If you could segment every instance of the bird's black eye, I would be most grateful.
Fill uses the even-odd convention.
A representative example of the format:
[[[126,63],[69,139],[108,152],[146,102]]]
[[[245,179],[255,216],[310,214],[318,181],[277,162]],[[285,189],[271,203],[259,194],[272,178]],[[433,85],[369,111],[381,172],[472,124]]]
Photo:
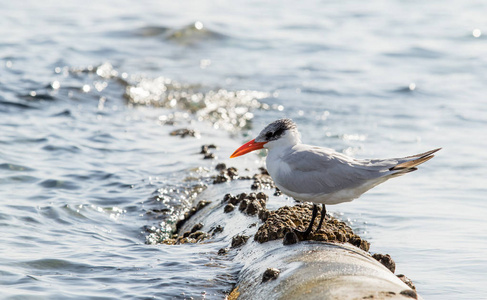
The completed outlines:
[[[283,135],[281,134],[285,131],[284,130],[283,128],[279,128],[274,134],[274,136],[278,136]]]
[[[266,134],[266,138],[269,139],[273,136],[273,132],[267,132]]]

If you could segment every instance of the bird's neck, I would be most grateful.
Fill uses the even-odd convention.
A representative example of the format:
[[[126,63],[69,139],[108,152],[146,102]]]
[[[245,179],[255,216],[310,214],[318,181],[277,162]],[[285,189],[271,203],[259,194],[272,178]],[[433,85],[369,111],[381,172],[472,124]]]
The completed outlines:
[[[266,164],[267,170],[278,186],[278,176],[281,172],[282,168],[285,168],[285,164],[282,163],[284,157],[293,151],[293,147],[301,143],[299,132],[289,132],[277,140],[267,143],[264,147],[268,149]]]

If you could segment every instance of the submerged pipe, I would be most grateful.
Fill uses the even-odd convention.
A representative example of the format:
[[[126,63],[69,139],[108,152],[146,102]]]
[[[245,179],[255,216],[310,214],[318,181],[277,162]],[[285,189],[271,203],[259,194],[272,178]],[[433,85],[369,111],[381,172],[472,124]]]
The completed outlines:
[[[228,254],[229,259],[242,266],[235,287],[227,298],[232,299],[398,299],[422,299],[415,291],[364,250],[368,250],[368,243],[357,236],[344,223],[332,218],[328,218],[321,235],[317,234],[308,241],[297,241],[295,235],[285,233],[290,231],[288,227],[299,225],[299,219],[309,213],[309,208],[305,205],[281,208],[276,211],[270,211],[266,207],[280,207],[279,198],[274,196],[268,197],[262,193],[251,194],[245,181],[234,181],[219,185],[213,185],[199,195],[199,199],[212,201],[197,212],[182,225],[179,231],[184,238],[179,238],[178,242],[188,242],[191,237],[210,237],[212,233],[218,232],[218,238],[228,242],[229,248],[219,250],[220,255]],[[205,234],[195,234],[195,226]],[[228,189],[239,195],[235,196],[228,194]],[[294,215],[297,219],[289,219],[287,215]],[[306,225],[307,220],[301,220]],[[280,224],[285,227],[279,229]]]

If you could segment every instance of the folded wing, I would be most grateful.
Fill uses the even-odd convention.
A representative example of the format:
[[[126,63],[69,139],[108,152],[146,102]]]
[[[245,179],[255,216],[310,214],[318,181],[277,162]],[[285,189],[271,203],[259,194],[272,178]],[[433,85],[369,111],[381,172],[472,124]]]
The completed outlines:
[[[416,166],[432,158],[432,154],[440,149],[437,149],[413,156],[403,158],[360,160],[362,159],[354,159],[330,149],[310,146],[308,145],[300,144],[295,146],[287,153],[282,158],[282,163],[279,174],[274,179],[278,185],[284,186],[288,189],[296,193],[315,193],[326,194],[336,192],[340,190],[358,187],[373,181],[384,176],[384,180],[416,170]]]

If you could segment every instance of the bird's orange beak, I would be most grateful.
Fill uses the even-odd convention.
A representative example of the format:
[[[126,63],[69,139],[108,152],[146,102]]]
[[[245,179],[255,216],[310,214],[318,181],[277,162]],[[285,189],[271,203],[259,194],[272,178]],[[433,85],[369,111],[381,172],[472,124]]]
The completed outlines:
[[[255,139],[252,140],[239,147],[230,157],[231,158],[237,157],[245,154],[255,150],[262,149],[263,147],[267,142],[255,142]]]

